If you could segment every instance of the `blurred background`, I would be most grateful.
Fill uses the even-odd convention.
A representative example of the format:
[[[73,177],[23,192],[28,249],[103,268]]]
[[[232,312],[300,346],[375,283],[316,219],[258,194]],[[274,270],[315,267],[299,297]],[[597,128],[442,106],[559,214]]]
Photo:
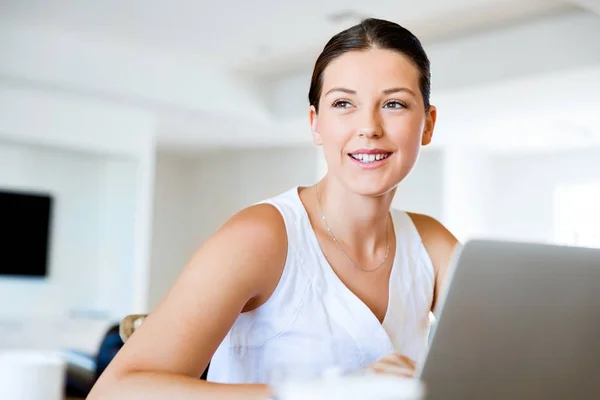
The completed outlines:
[[[0,259],[0,348],[60,349],[76,354],[95,355],[107,329],[127,314],[150,311],[166,292],[194,250],[237,210],[297,185],[312,185],[326,170],[320,149],[313,147],[307,117],[307,95],[313,63],[329,37],[369,16],[397,21],[421,38],[432,62],[432,101],[440,111],[433,144],[424,149],[414,172],[400,185],[394,206],[439,218],[463,241],[483,237],[600,247],[600,2],[593,0],[502,0],[358,1],[308,0],[300,2],[266,0],[220,2],[172,0],[120,1],[0,0],[0,196],[1,253],[10,255]],[[6,220],[28,228],[20,234],[36,239],[20,249],[16,226],[1,228]]]

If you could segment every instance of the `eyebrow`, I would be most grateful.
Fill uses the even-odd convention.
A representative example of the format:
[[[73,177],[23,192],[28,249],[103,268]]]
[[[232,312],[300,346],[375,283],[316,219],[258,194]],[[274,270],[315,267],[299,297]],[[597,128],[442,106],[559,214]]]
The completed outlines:
[[[415,97],[416,97],[415,93],[411,90],[405,87],[395,87],[397,88],[392,88],[384,90],[383,93],[387,95],[390,94],[400,92],[405,92]]]
[[[327,95],[333,92],[337,92],[337,91],[353,95],[357,93],[355,90],[353,90],[341,87],[334,87],[325,93],[325,95]]]
[[[386,89],[381,92],[386,95],[387,95],[399,92],[405,92],[415,97],[416,97],[415,93],[411,90],[405,87],[393,87],[395,88]],[[351,95],[355,95],[357,92],[354,90],[349,89],[341,87],[334,87],[325,93],[325,96],[328,95],[333,92],[341,92],[346,93]]]

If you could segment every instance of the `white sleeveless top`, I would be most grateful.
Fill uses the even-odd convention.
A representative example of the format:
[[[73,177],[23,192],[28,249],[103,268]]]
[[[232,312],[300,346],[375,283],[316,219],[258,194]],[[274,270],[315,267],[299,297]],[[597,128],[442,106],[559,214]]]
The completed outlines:
[[[283,217],[288,235],[288,250],[286,262],[279,283],[269,299],[257,309],[240,315],[213,356],[208,373],[208,381],[224,383],[267,383],[275,368],[313,365],[317,368],[337,367],[347,371],[360,369],[395,351],[419,361],[428,344],[429,316],[434,293],[435,275],[431,261],[409,216],[405,212],[391,210],[397,240],[395,256],[390,277],[388,309],[382,324],[367,306],[337,277],[322,252],[296,187],[264,202],[275,206]]]

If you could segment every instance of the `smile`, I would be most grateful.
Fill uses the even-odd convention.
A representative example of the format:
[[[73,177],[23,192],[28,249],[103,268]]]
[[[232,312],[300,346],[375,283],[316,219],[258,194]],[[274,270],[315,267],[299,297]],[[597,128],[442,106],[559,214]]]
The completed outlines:
[[[378,161],[383,160],[390,156],[393,153],[386,153],[368,154],[364,154],[358,153],[356,154],[349,154],[350,157],[354,159],[363,163],[372,163]]]
[[[355,152],[348,155],[353,163],[362,169],[366,170],[370,170],[377,169],[385,164],[389,161],[390,157],[393,153],[382,150],[359,150]]]

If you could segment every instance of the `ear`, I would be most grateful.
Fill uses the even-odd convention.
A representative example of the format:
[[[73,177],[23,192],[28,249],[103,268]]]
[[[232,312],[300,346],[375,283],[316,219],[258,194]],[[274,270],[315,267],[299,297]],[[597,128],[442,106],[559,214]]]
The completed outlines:
[[[322,145],[322,139],[319,130],[318,117],[317,112],[314,106],[311,105],[309,111],[309,119],[312,133],[313,137],[313,141],[315,145],[320,146]]]
[[[427,113],[426,118],[425,125],[422,138],[422,145],[425,146],[431,143],[432,138],[435,125],[437,116],[437,108],[431,104]]]

